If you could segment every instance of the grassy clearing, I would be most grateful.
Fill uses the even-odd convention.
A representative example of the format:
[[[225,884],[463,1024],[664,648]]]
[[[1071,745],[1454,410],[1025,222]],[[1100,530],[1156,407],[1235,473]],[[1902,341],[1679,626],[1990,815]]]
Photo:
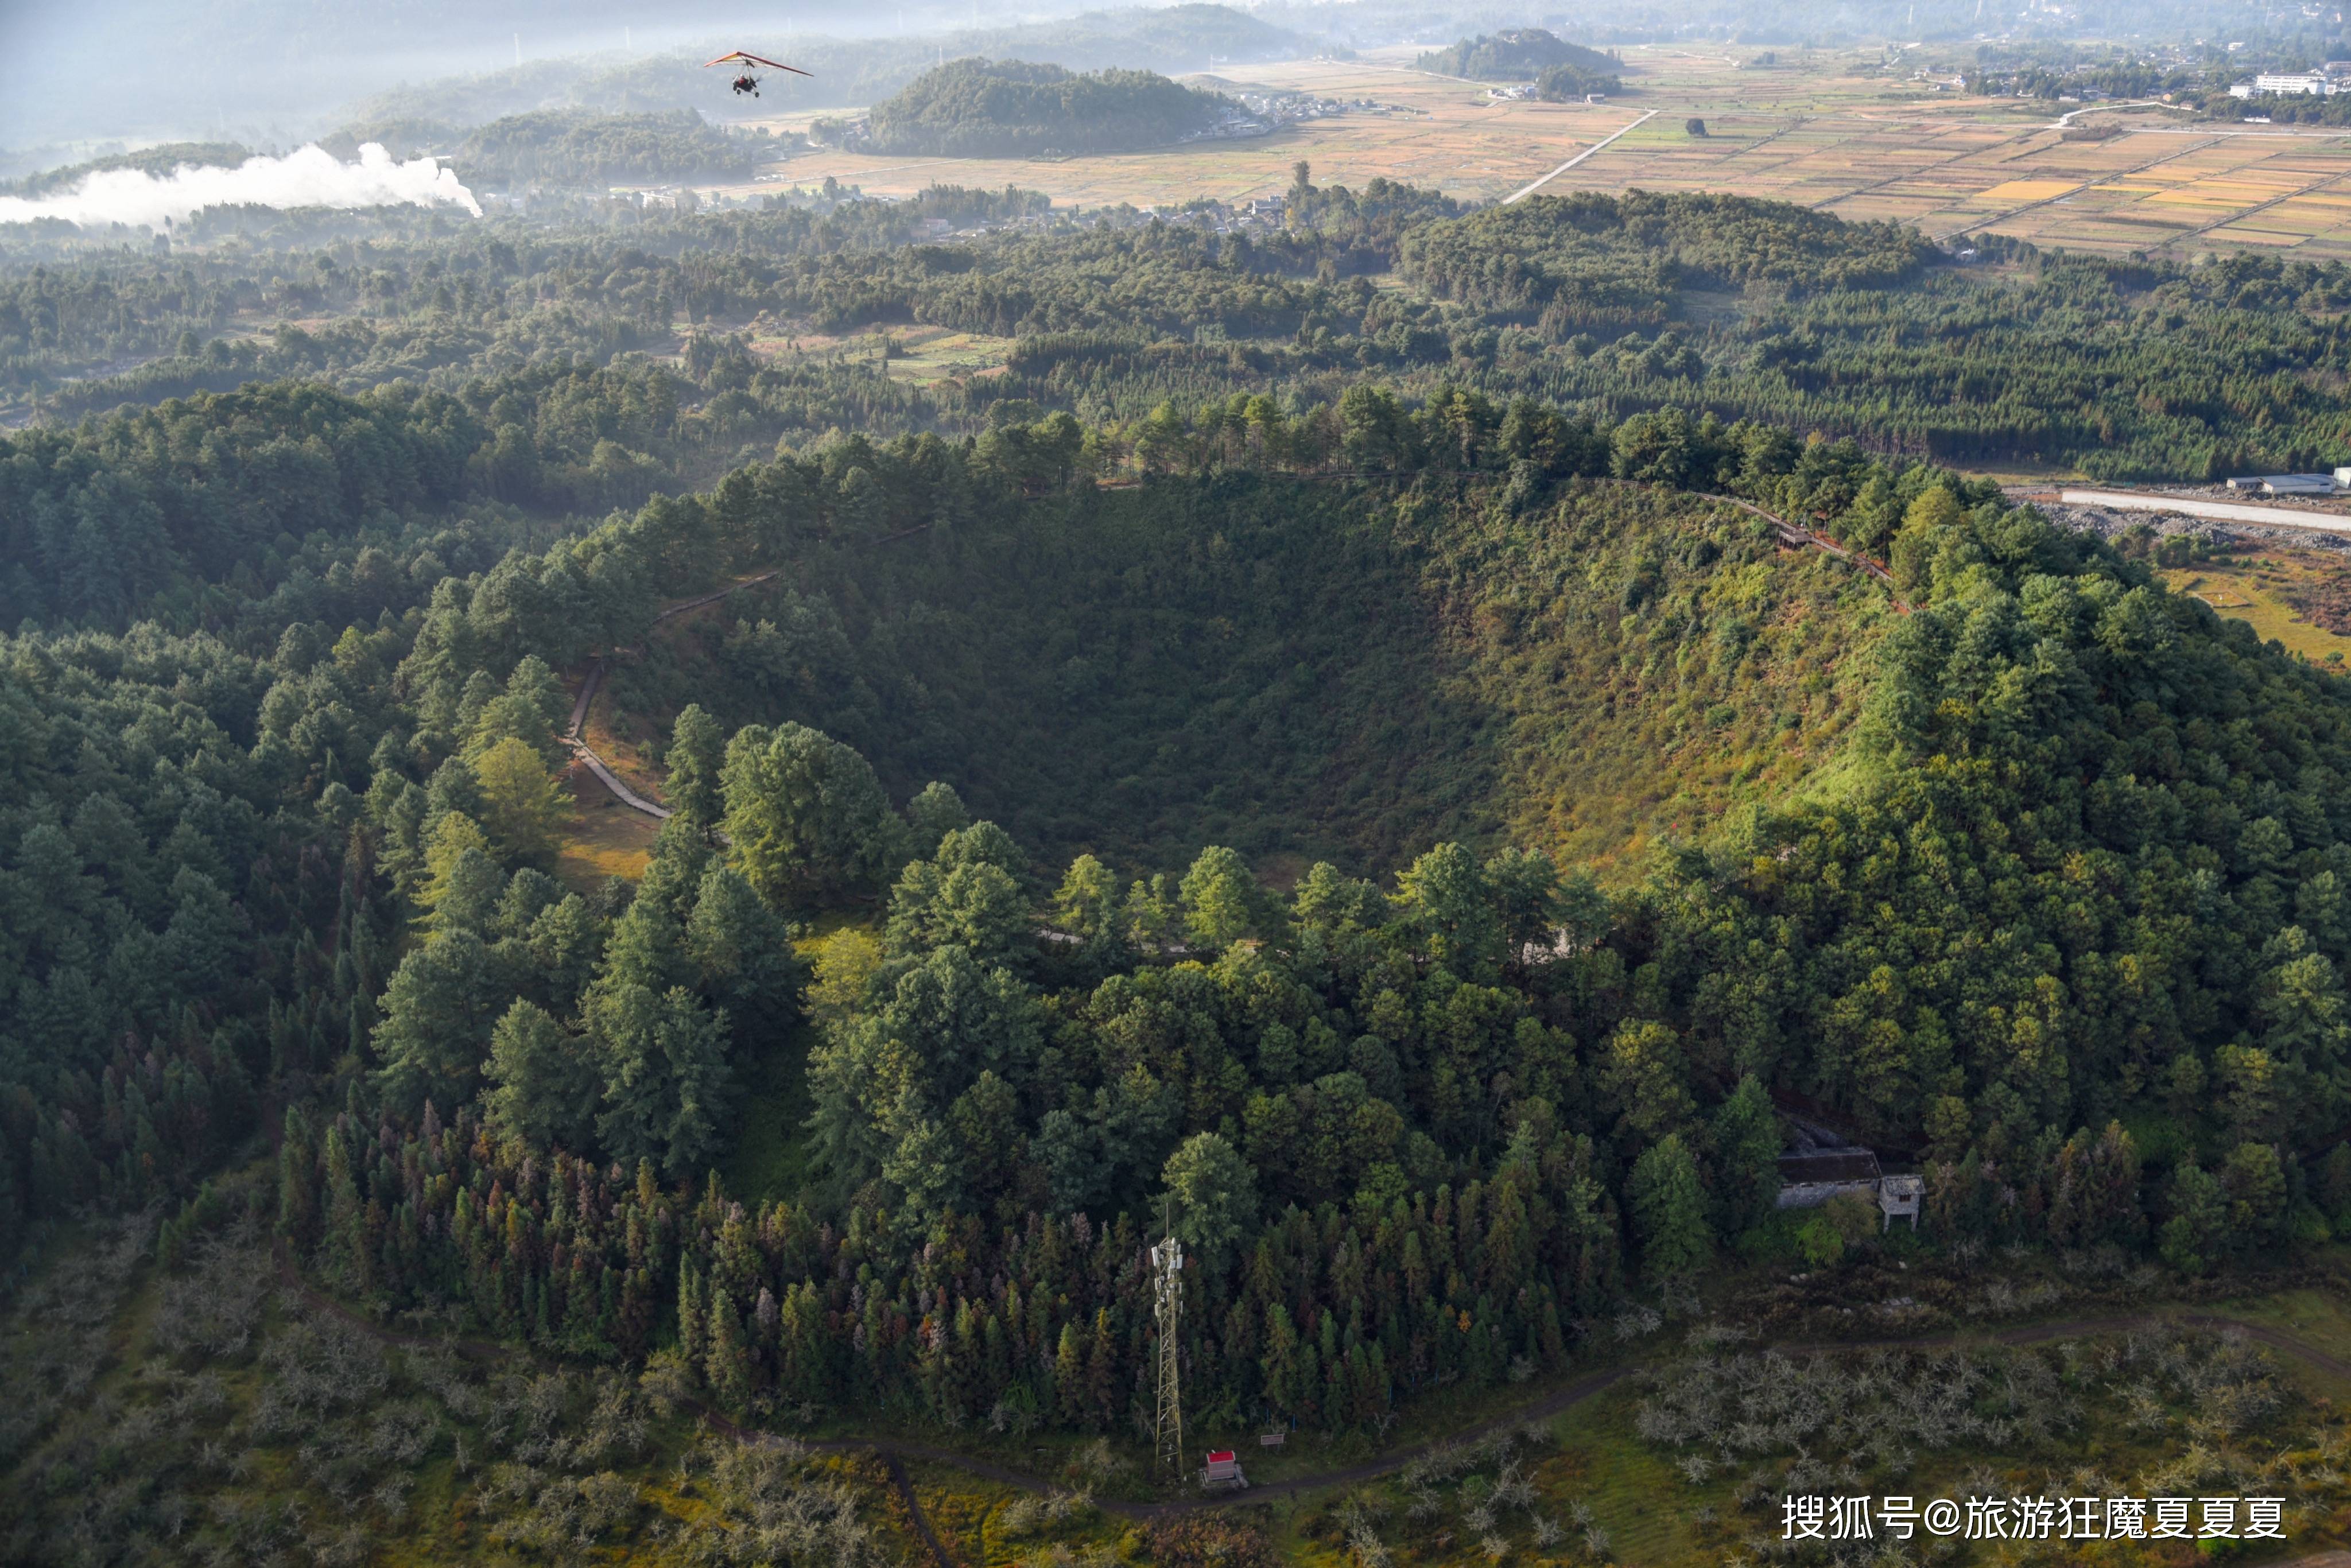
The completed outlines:
[[[931,326],[900,324],[867,331],[832,335],[812,332],[762,338],[753,347],[763,357],[773,360],[839,361],[881,364],[893,380],[925,387],[1001,370],[1014,345],[1014,340]]]
[[[2342,1361],[2351,1362],[2351,1302],[2337,1292],[2315,1288],[2285,1291],[2227,1304],[2228,1314],[2288,1333],[2299,1340]],[[2351,1401],[2351,1382],[2301,1363],[2290,1363],[2291,1375],[2313,1396],[2331,1398],[2340,1403]],[[2351,1249],[2336,1248],[2338,1254]]]
[[[1650,1370],[1546,1425],[1431,1453],[1388,1479],[1306,1509],[1293,1531],[1301,1547],[1366,1553],[1372,1537],[1400,1563],[1524,1560],[1698,1565],[1771,1552],[1780,1531],[1780,1497],[1791,1493],[1953,1498],[1965,1496],[2274,1495],[2289,1499],[2288,1539],[2266,1553],[2273,1558],[2339,1543],[2351,1521],[2342,1461],[2351,1455],[2351,1430],[2327,1401],[2298,1391],[2280,1361],[2260,1347],[2206,1332],[2099,1334],[2043,1345],[1784,1356],[1752,1352],[1701,1328],[1684,1347],[1666,1347]]]
[[[576,892],[590,893],[614,875],[634,882],[643,875],[659,826],[656,821],[622,804],[583,768],[578,768],[569,776],[576,808],[573,827],[559,847],[555,875]]]
[[[2257,556],[2232,556],[2163,573],[2170,587],[2199,598],[2224,616],[2247,622],[2264,641],[2274,641],[2319,666],[2340,670],[2351,657],[2351,638],[2313,622],[2301,607],[2337,588],[2351,571],[2334,552],[2279,549]]]
[[[608,670],[606,690],[601,691],[583,727],[583,739],[618,777],[644,798],[660,804],[664,771],[652,760],[658,745],[667,737],[667,715],[657,726],[642,718],[622,714],[611,690],[617,674]],[[654,635],[674,635],[679,623],[697,618],[688,614],[664,623]]]
[[[1141,1534],[1092,1505],[1088,1479],[1073,1475],[1068,1489],[1042,1496],[1025,1489],[980,1479],[951,1466],[914,1462],[907,1464],[909,1481],[933,1529],[954,1559],[973,1568],[1004,1568],[1025,1562],[1131,1552],[1141,1545]]]

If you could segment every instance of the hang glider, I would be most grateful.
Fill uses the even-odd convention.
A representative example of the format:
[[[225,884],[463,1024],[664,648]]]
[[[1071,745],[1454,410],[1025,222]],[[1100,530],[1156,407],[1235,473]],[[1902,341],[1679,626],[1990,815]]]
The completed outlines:
[[[738,95],[759,96],[759,78],[756,73],[758,69],[778,70],[806,77],[812,73],[738,49],[722,55],[705,63],[704,69],[726,64],[737,68],[738,73],[732,81],[732,90]]]

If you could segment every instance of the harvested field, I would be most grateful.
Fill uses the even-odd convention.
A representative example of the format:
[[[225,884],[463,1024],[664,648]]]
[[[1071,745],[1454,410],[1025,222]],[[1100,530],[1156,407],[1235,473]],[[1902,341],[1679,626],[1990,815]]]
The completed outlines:
[[[1357,60],[1219,66],[1219,79],[1236,89],[1302,92],[1379,108],[1293,125],[1271,136],[1092,158],[1050,161],[892,158],[819,150],[772,166],[747,193],[837,180],[875,194],[908,194],[934,183],[1038,188],[1063,204],[1175,207],[1204,198],[1230,203],[1280,192],[1301,158],[1319,182],[1360,187],[1377,176],[1437,188],[1468,200],[1497,200],[1653,110],[1654,117],[1544,188],[1548,194],[1577,189],[1725,191],[1795,202],[1853,218],[1899,220],[1942,238],[1989,231],[2085,251],[2192,253],[2228,247],[2294,248],[2319,258],[2351,255],[2351,130],[2207,121],[2160,105],[2078,107],[2062,125],[2045,103],[1967,98],[1872,51],[1780,51],[1776,62],[1741,47],[1717,55],[1661,46],[1624,47],[1625,91],[1603,104],[1495,100],[1490,85],[1414,70],[1412,50],[1380,50]],[[772,120],[778,131],[803,128],[802,114]],[[1707,121],[1704,139],[1683,129],[1690,116]]]

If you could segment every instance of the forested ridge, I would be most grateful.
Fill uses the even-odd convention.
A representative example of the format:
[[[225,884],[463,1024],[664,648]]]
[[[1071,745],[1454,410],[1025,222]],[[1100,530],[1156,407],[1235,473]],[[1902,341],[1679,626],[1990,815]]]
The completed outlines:
[[[387,1122],[395,1144],[367,1179],[347,1152],[387,1133],[305,1130],[287,1155],[317,1183],[299,1220],[349,1281],[400,1301],[457,1297],[487,1326],[645,1350],[664,1312],[720,1400],[880,1400],[952,1423],[985,1417],[1116,1427],[1147,1347],[1144,1287],[1118,1219],[1164,1188],[1211,1266],[1193,1352],[1196,1389],[1228,1410],[1345,1426],[1432,1381],[1482,1383],[1562,1363],[1573,1327],[1631,1278],[1677,1279],[1758,1223],[1779,1144],[1765,1083],[1792,1088],[1928,1155],[1935,1224],[1949,1235],[2150,1248],[2189,1271],[2325,1228],[2351,1164],[2326,1145],[2346,1093],[2326,904],[2336,879],[2328,779],[2346,743],[2339,693],[2101,549],[1920,471],[1867,475],[1836,526],[1855,541],[1884,540],[1916,611],[1892,632],[1840,786],[1795,809],[1764,809],[1614,902],[1541,853],[1426,851],[1384,889],[1321,863],[1277,901],[1230,849],[1204,851],[1182,877],[1136,878],[1081,854],[1048,898],[1019,843],[935,785],[899,815],[864,758],[812,729],[680,716],[669,759],[678,809],[661,852],[575,1019],[522,995],[489,1038],[490,1125],[562,1099],[607,1057],[593,995],[666,951],[667,976],[693,975],[690,931],[726,873],[777,904],[887,889],[881,932],[827,943],[812,977],[814,1133],[844,1230],[810,1197],[739,1211],[713,1190],[690,1227],[652,1189],[606,1191],[607,1117],[574,1124],[594,1166],[517,1165],[530,1144]],[[1587,444],[1556,426],[1536,467],[1710,476],[1776,499],[1826,488],[1766,432],[1682,431],[1677,453],[1644,423]],[[770,473],[715,498],[705,527],[753,526],[807,477]],[[403,1043],[449,1038],[411,1019],[398,984],[387,1025]],[[711,873],[698,825],[725,826],[734,873]],[[640,549],[692,536],[689,514],[664,510]],[[866,472],[922,484],[920,445]],[[2220,738],[2248,706],[2264,716],[2261,747]],[[673,1262],[622,1243],[676,1234]],[[1074,943],[1039,946],[1038,910]],[[2148,826],[2201,821],[2201,840]]]
[[[1302,183],[1290,190],[1288,228],[1270,236],[1217,235],[1186,223],[1063,222],[1054,230],[909,245],[929,216],[966,225],[1040,211],[1026,193],[936,191],[912,204],[846,202],[631,223],[607,232],[476,226],[392,245],[344,239],[261,264],[243,253],[17,267],[0,277],[0,389],[65,415],[279,374],[330,379],[353,391],[400,378],[448,386],[558,354],[590,359],[677,352],[684,339],[758,325],[837,334],[916,324],[1016,339],[1007,375],[938,386],[917,413],[810,411],[808,425],[977,428],[993,401],[1029,398],[1099,423],[1246,392],[1329,402],[1368,373],[1420,395],[1443,383],[1539,398],[1613,420],[1646,408],[1677,407],[1778,423],[1946,463],[2047,461],[2109,478],[2179,478],[2326,465],[2344,438],[2347,410],[2326,368],[2339,357],[2351,277],[2341,266],[2241,254],[2191,265],[2050,255],[1984,239],[1978,266],[1959,267],[1913,232],[1731,196],[1554,196],[1467,214],[1439,195],[1376,180],[1362,191]]]
[[[908,244],[921,217],[1034,214],[1028,195],[942,191],[904,210],[844,200],[595,231],[414,230],[360,249],[61,260],[6,271],[16,385],[169,330],[174,350],[89,414],[0,436],[0,1254],[68,1271],[23,1299],[29,1356],[2,1367],[8,1552],[27,1561],[132,1559],[178,1529],[230,1555],[300,1533],[234,1500],[280,1474],[389,1532],[409,1506],[370,1471],[431,1472],[419,1513],[489,1520],[499,1548],[549,1557],[618,1539],[603,1509],[658,1425],[698,1406],[756,1427],[865,1418],[968,1434],[1134,1433],[1156,1342],[1142,1248],[1164,1215],[1192,1249],[1182,1354],[1199,1421],[1350,1435],[1589,1363],[1608,1324],[1737,1279],[2003,1256],[2154,1291],[2301,1265],[2351,1225],[2349,693],[2119,551],[1914,451],[1946,442],[2093,442],[2122,466],[2331,440],[2337,271],[2259,258],[2185,268],[2018,255],[1970,274],[1907,232],[1729,198],[1572,197],[1474,213],[1407,187],[1315,188],[1301,170],[1288,233],[1256,241],[1147,223]],[[275,1246],[299,1279],[360,1320],[503,1341],[552,1370],[484,1404],[437,1372],[322,1379],[300,1356],[362,1367],[343,1329],[247,1279]],[[1925,1172],[1922,1238],[1771,1207],[1790,1105]],[[596,808],[566,788],[573,682],[604,670],[592,733],[625,738],[670,817],[636,876],[582,871]],[[776,340],[900,321],[1010,338],[1006,368],[919,387]],[[152,1277],[180,1327],[91,1400],[110,1331],[57,1304]],[[845,1493],[794,1493],[796,1551],[867,1561]],[[267,1477],[179,1439],[256,1387]],[[690,1539],[714,1542],[782,1480],[719,1468]],[[313,322],[229,343],[251,290]],[[2032,409],[1968,359],[2081,397]],[[568,1536],[522,1523],[553,1487],[582,1522]],[[1770,517],[1813,530],[1886,574],[1801,548]],[[115,1399],[152,1422],[110,1449]],[[690,615],[664,608],[772,572]]]
[[[450,152],[449,162],[468,181],[507,188],[544,184],[600,187],[611,182],[748,178],[766,154],[760,137],[727,135],[693,112],[597,115],[543,110],[503,118],[468,131]]]

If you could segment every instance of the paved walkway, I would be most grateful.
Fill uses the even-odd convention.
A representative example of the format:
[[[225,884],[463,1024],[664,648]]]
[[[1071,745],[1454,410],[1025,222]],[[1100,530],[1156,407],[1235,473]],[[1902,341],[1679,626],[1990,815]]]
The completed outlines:
[[[1562,162],[1546,173],[1504,198],[1503,204],[1510,204],[1534,193],[1553,179],[1572,169],[1656,116],[1660,110],[1652,110]]]
[[[575,702],[562,742],[600,782],[623,805],[663,821],[673,816],[673,811],[643,797],[627,785],[587,743],[584,734],[587,718],[606,671],[605,658],[600,655],[590,663]],[[778,577],[779,570],[772,570],[660,611],[653,618],[653,624],[723,600],[744,590]]]

